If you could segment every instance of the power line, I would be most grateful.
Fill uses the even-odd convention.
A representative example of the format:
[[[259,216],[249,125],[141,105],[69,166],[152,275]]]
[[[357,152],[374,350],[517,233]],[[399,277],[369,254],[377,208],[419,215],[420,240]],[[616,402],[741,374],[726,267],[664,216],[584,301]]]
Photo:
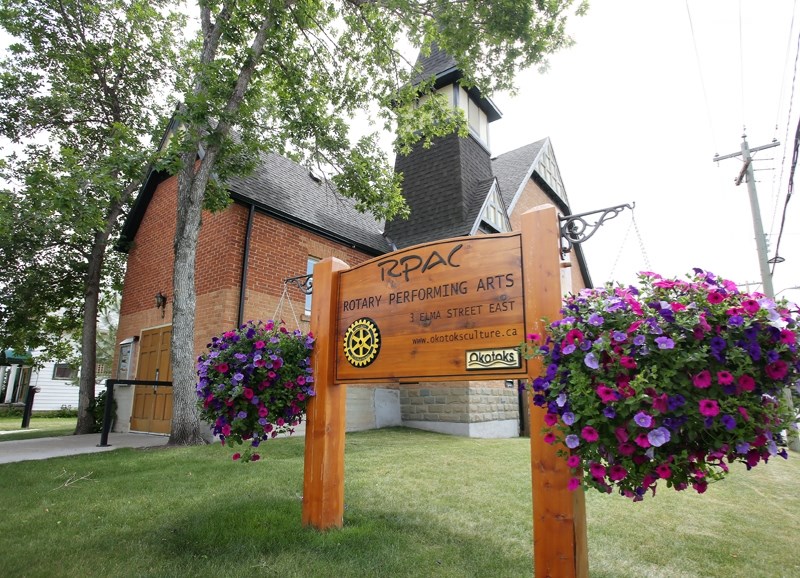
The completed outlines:
[[[689,0],[686,0],[685,4],[688,18],[697,65],[703,94],[707,117],[714,147],[717,148],[717,144],[711,113],[704,75],[699,54],[693,22],[689,6]]]
[[[797,85],[797,65],[800,58],[800,33],[797,36],[797,47],[794,56],[794,71],[792,74],[792,90],[789,97],[789,114],[786,118],[786,134],[782,142],[789,142],[789,128],[792,123],[792,107],[794,103],[794,90]],[[781,159],[781,171],[778,180],[778,187],[783,181],[783,170],[786,166],[786,152]],[[772,215],[777,217],[778,211],[778,197],[775,197],[775,209]],[[786,217],[786,207],[784,204],[784,215],[781,224],[781,230],[783,230],[783,221]],[[790,182],[792,180],[794,171],[794,165],[789,175]],[[773,217],[773,226],[769,228],[771,232],[775,222]]]
[[[775,261],[773,265],[772,271],[773,275],[778,260],[780,244],[784,229],[788,205],[792,195],[793,189],[793,178],[798,159],[798,152],[800,149],[800,121],[798,121],[794,142],[793,157],[789,175],[788,188],[783,210],[780,227],[776,244],[775,255]]]

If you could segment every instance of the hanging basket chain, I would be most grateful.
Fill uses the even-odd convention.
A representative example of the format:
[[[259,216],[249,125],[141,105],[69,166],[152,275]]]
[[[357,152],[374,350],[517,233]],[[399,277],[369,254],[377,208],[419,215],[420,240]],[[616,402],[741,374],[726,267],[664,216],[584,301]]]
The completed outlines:
[[[282,314],[284,300],[288,303],[296,328],[300,328],[300,324],[297,316],[294,309],[291,299],[288,294],[288,284],[284,282],[283,291],[273,316],[273,320],[277,321],[281,321],[279,315]]]

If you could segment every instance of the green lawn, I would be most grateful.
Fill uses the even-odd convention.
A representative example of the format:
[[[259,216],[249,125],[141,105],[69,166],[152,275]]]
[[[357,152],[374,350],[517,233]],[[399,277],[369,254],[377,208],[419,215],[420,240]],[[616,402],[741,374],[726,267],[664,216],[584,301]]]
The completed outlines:
[[[130,450],[0,465],[0,546],[4,576],[148,576],[413,577],[515,577],[532,575],[529,440],[475,440],[402,429],[347,434],[345,528],[324,533],[300,527],[303,460],[303,438],[271,440],[262,447],[263,460],[247,465],[231,462],[228,450],[219,446]],[[591,577],[700,576],[748,577],[799,576],[797,552],[800,509],[797,487],[800,471],[800,456],[794,453],[788,462],[780,459],[748,472],[737,467],[730,479],[711,486],[705,495],[664,491],[637,505],[621,497],[587,494]]]
[[[67,418],[43,417],[31,416],[29,427],[26,431],[20,431],[22,421],[22,417],[0,417],[0,442],[15,440],[70,435],[74,432],[78,418],[73,417]],[[12,431],[16,433],[1,433]]]

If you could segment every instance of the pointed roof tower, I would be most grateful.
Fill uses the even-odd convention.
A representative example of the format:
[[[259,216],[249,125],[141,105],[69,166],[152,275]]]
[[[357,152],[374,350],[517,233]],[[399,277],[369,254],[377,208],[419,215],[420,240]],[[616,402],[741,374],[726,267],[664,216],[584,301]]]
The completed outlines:
[[[396,220],[386,223],[385,234],[398,248],[449,237],[474,234],[476,221],[490,193],[498,187],[493,175],[489,145],[489,124],[502,116],[492,100],[483,96],[476,87],[465,89],[459,82],[464,76],[455,59],[433,43],[428,54],[419,54],[416,65],[419,73],[412,81],[415,85],[433,77],[433,90],[445,96],[450,105],[463,111],[469,127],[469,136],[462,138],[455,134],[436,139],[431,147],[426,149],[419,145],[406,156],[397,156],[395,170],[404,174],[403,193],[413,215],[407,220]],[[497,223],[497,230],[505,229],[502,223]]]

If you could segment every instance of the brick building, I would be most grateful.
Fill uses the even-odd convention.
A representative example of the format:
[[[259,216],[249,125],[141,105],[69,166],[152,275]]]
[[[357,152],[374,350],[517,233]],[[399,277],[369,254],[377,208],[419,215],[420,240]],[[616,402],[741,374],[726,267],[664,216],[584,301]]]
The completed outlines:
[[[410,220],[381,223],[356,211],[352,201],[339,197],[326,182],[288,159],[272,154],[263,155],[255,172],[227,183],[233,204],[220,213],[204,214],[197,252],[195,352],[202,353],[210,337],[250,319],[272,319],[286,286],[285,279],[307,274],[318,260],[334,256],[352,265],[399,248],[450,237],[517,230],[522,212],[547,202],[569,215],[566,193],[549,139],[541,140],[492,159],[489,147],[489,124],[501,116],[495,105],[474,89],[467,91],[457,83],[462,76],[453,59],[434,47],[429,56],[420,59],[422,74],[436,76],[434,89],[464,111],[470,128],[468,137],[451,136],[439,139],[428,150],[421,147],[396,161],[396,169],[404,174],[404,195],[411,209]],[[118,378],[170,380],[169,355],[172,268],[177,178],[153,170],[143,186],[123,230],[122,249],[129,253],[117,335],[121,341],[116,363]],[[402,425],[462,435],[486,437],[512,437],[520,433],[520,402],[515,384],[494,381],[429,383],[399,387],[349,386],[347,397],[347,426],[349,430]],[[172,399],[169,388],[133,387],[119,391],[117,429],[168,432]],[[590,286],[587,267],[579,247],[569,257],[577,266],[565,269],[564,287]],[[287,292],[302,328],[308,331],[306,311],[311,301],[297,287],[289,286]],[[281,317],[293,326],[293,316],[285,305]]]

